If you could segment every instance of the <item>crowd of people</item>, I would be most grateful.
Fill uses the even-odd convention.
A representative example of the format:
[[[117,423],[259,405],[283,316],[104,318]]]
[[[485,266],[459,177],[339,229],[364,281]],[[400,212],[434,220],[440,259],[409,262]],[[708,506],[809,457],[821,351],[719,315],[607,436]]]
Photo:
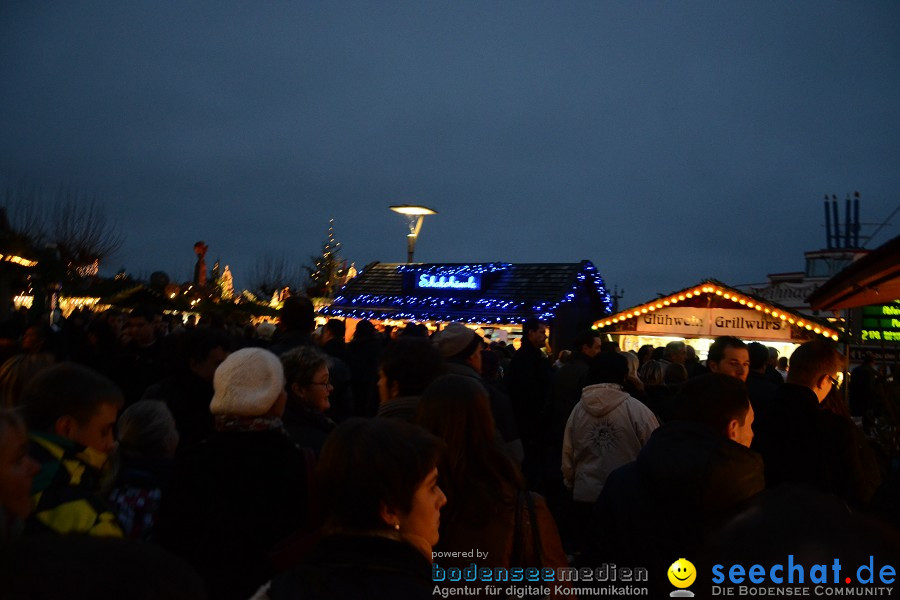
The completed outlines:
[[[284,302],[276,330],[235,328],[216,318],[182,326],[151,305],[97,314],[77,313],[56,329],[15,319],[0,325],[6,357],[0,372],[0,586],[14,598],[104,598],[106,593],[147,598],[427,598],[435,592],[434,565],[442,569],[592,566],[609,563],[649,569],[651,587],[664,585],[666,567],[682,555],[696,557],[698,566],[748,519],[777,512],[779,532],[795,531],[797,541],[823,535],[791,512],[840,514],[846,527],[871,536],[858,542],[898,549],[900,485],[889,454],[877,452],[849,412],[839,388],[846,361],[830,342],[813,340],[798,347],[785,363],[771,348],[730,337],[716,338],[704,363],[685,341],[626,352],[594,330],[586,330],[553,362],[547,350],[547,325],[534,318],[523,323],[520,347],[488,342],[473,329],[452,322],[432,335],[422,324],[380,332],[370,321],[358,321],[349,342],[344,322],[333,319],[317,330],[310,300],[293,296]],[[851,409],[873,419],[873,401],[851,395]],[[472,592],[488,596],[483,584],[471,583]]]

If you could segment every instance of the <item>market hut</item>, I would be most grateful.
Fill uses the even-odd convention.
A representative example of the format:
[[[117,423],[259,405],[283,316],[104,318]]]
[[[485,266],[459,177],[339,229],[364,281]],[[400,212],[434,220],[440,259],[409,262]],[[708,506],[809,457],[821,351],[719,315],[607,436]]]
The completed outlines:
[[[488,337],[503,330],[503,336],[518,335],[525,320],[533,316],[550,323],[551,347],[564,348],[577,333],[611,311],[611,298],[597,269],[589,260],[575,263],[478,263],[470,264],[446,263],[422,264],[372,263],[340,290],[331,305],[319,311],[322,315],[355,319],[366,319],[397,325],[409,322],[421,322],[435,328],[450,322],[460,322],[483,329]]]
[[[801,313],[764,300],[731,287],[711,278],[671,294],[633,307],[598,320],[593,326],[605,333],[618,336],[623,350],[636,350],[644,344],[660,346],[674,340],[697,340],[691,343],[701,358],[705,358],[709,346],[717,336],[730,335],[748,341],[758,341],[775,348],[783,355],[789,355],[797,345],[809,340],[823,337],[836,341],[840,339],[841,333],[827,321],[811,318]]]

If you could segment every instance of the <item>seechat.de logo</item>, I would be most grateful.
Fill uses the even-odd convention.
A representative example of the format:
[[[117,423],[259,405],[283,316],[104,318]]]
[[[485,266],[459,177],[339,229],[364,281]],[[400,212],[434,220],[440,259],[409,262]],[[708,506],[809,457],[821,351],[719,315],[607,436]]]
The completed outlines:
[[[684,558],[678,558],[669,568],[667,572],[668,578],[671,584],[678,589],[671,592],[669,597],[693,597],[694,595],[688,588],[693,584],[696,579],[697,572],[695,567],[691,562]]]

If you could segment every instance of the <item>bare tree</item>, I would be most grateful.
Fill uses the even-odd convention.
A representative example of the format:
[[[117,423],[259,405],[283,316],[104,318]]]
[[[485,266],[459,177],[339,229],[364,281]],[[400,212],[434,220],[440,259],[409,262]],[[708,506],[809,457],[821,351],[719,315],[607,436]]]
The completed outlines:
[[[94,273],[100,261],[110,256],[121,246],[123,239],[116,225],[107,218],[105,206],[97,197],[78,190],[61,186],[55,194],[48,194],[36,186],[20,183],[18,187],[6,189],[5,205],[11,226],[15,232],[27,238],[36,246],[55,245],[62,261],[68,270],[85,274],[85,268]]]
[[[287,287],[293,289],[298,288],[301,279],[299,269],[288,262],[283,254],[279,257],[269,254],[257,259],[251,271],[250,278],[250,290],[262,296],[270,297],[277,291]]]

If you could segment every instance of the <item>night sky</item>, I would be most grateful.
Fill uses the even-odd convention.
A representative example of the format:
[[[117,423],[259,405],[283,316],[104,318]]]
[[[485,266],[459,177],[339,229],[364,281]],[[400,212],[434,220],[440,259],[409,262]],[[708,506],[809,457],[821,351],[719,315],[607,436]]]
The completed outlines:
[[[594,262],[610,287],[624,288],[626,307],[713,276],[731,285],[764,281],[767,273],[803,270],[802,252],[825,246],[823,195],[862,192],[862,222],[883,221],[900,203],[900,3],[892,1],[616,2],[429,2],[41,2],[6,0],[0,6],[0,185],[65,186],[101,196],[126,242],[102,270],[110,274],[122,266],[137,276],[164,269],[176,282],[190,279],[197,239],[209,243],[208,260],[230,265],[238,286],[245,285],[255,262],[268,254],[302,264],[319,251],[331,217],[345,257],[360,267],[371,261],[405,261],[406,222],[387,205],[420,202],[441,213],[425,220],[415,257],[422,262]],[[868,245],[874,247],[900,233],[900,213]]]

